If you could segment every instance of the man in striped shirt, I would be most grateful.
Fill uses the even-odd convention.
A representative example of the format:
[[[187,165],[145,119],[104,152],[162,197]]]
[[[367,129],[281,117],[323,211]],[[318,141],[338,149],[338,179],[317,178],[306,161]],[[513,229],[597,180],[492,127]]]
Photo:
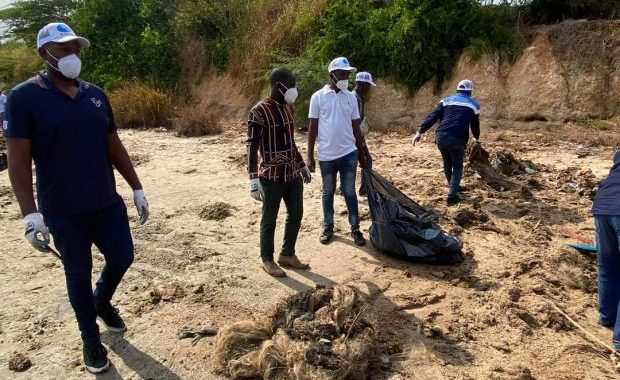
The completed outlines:
[[[295,246],[303,214],[303,182],[307,183],[311,182],[311,175],[294,141],[294,122],[292,105],[297,97],[295,77],[289,70],[281,68],[273,71],[270,77],[271,87],[271,94],[254,106],[250,112],[248,124],[248,138],[246,142],[248,150],[248,165],[251,197],[263,202],[260,230],[260,238],[262,269],[272,276],[281,277],[287,275],[278,265],[298,269],[308,269],[308,264],[301,262],[295,254]],[[283,244],[277,264],[274,261],[274,239],[277,216],[282,199],[286,205],[287,213]]]

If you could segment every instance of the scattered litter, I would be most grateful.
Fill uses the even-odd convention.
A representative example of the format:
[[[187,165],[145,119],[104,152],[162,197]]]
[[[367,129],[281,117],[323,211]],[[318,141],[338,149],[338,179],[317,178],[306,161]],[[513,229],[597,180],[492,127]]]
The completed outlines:
[[[218,328],[204,328],[206,329],[194,330],[183,330],[179,332],[178,337],[179,340],[185,339],[192,338],[191,345],[196,345],[199,340],[205,337],[209,337],[216,336],[218,332]]]
[[[537,172],[535,165],[530,160],[519,160],[514,157],[513,153],[505,149],[497,150],[490,154],[490,162],[491,166],[506,176],[512,176],[522,174],[532,174]]]
[[[514,190],[524,191],[524,188],[520,185],[508,179],[503,173],[492,166],[490,153],[477,143],[471,143],[468,147],[468,162],[470,167],[480,176],[481,180],[495,190],[502,192]]]
[[[582,253],[587,253],[592,252],[596,254],[597,250],[596,246],[592,245],[585,244],[579,243],[571,243],[566,245],[570,246],[569,247],[573,248]]]
[[[378,338],[373,319],[368,310],[368,303],[357,289],[351,286],[339,285],[333,288],[314,289],[296,294],[279,304],[271,315],[258,320],[236,322],[221,329],[216,339],[214,357],[216,368],[234,379],[256,378],[273,379],[350,379],[367,378],[370,371],[374,368],[384,367],[385,347]]]
[[[595,243],[593,238],[585,236],[573,226],[562,226],[559,231],[562,236],[566,238],[569,238],[578,242],[589,245],[594,245]]]
[[[586,167],[579,168],[573,167],[569,167],[557,173],[556,178],[559,190],[566,193],[575,193],[581,196],[585,196],[592,198],[595,196],[598,188],[598,181],[590,168]]]

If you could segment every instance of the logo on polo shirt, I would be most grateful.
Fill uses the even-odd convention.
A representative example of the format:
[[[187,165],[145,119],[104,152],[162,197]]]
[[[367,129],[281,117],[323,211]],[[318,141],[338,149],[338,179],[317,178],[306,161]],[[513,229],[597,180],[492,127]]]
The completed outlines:
[[[91,97],[91,100],[96,107],[99,108],[101,107],[102,103],[102,101],[98,99],[93,97],[92,99]]]

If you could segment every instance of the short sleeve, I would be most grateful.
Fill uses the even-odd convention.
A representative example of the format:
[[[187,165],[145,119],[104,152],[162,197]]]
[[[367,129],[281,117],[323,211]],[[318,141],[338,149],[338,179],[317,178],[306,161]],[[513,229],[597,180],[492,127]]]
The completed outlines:
[[[313,119],[318,119],[320,115],[320,94],[317,92],[312,95],[310,102],[308,118]]]
[[[35,139],[35,131],[36,131],[32,109],[32,106],[27,93],[26,88],[20,88],[12,91],[8,97],[6,105],[6,122],[3,126],[5,137],[18,138]]]
[[[351,105],[352,109],[352,120],[356,120],[360,119],[359,107],[358,106],[357,98],[354,94],[352,97],[354,101]]]
[[[118,128],[116,126],[112,107],[106,94],[102,91],[102,96],[105,101],[110,121],[109,122],[109,132],[110,134],[116,132]]]

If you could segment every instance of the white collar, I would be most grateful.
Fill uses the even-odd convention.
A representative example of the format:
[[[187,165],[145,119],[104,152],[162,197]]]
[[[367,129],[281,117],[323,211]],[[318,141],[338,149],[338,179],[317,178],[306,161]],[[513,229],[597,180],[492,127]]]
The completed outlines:
[[[329,84],[327,84],[323,87],[322,92],[323,94],[327,94],[328,93],[333,92],[337,94],[335,90],[333,90]],[[351,93],[348,89],[346,90],[341,90],[342,93],[347,94]]]

